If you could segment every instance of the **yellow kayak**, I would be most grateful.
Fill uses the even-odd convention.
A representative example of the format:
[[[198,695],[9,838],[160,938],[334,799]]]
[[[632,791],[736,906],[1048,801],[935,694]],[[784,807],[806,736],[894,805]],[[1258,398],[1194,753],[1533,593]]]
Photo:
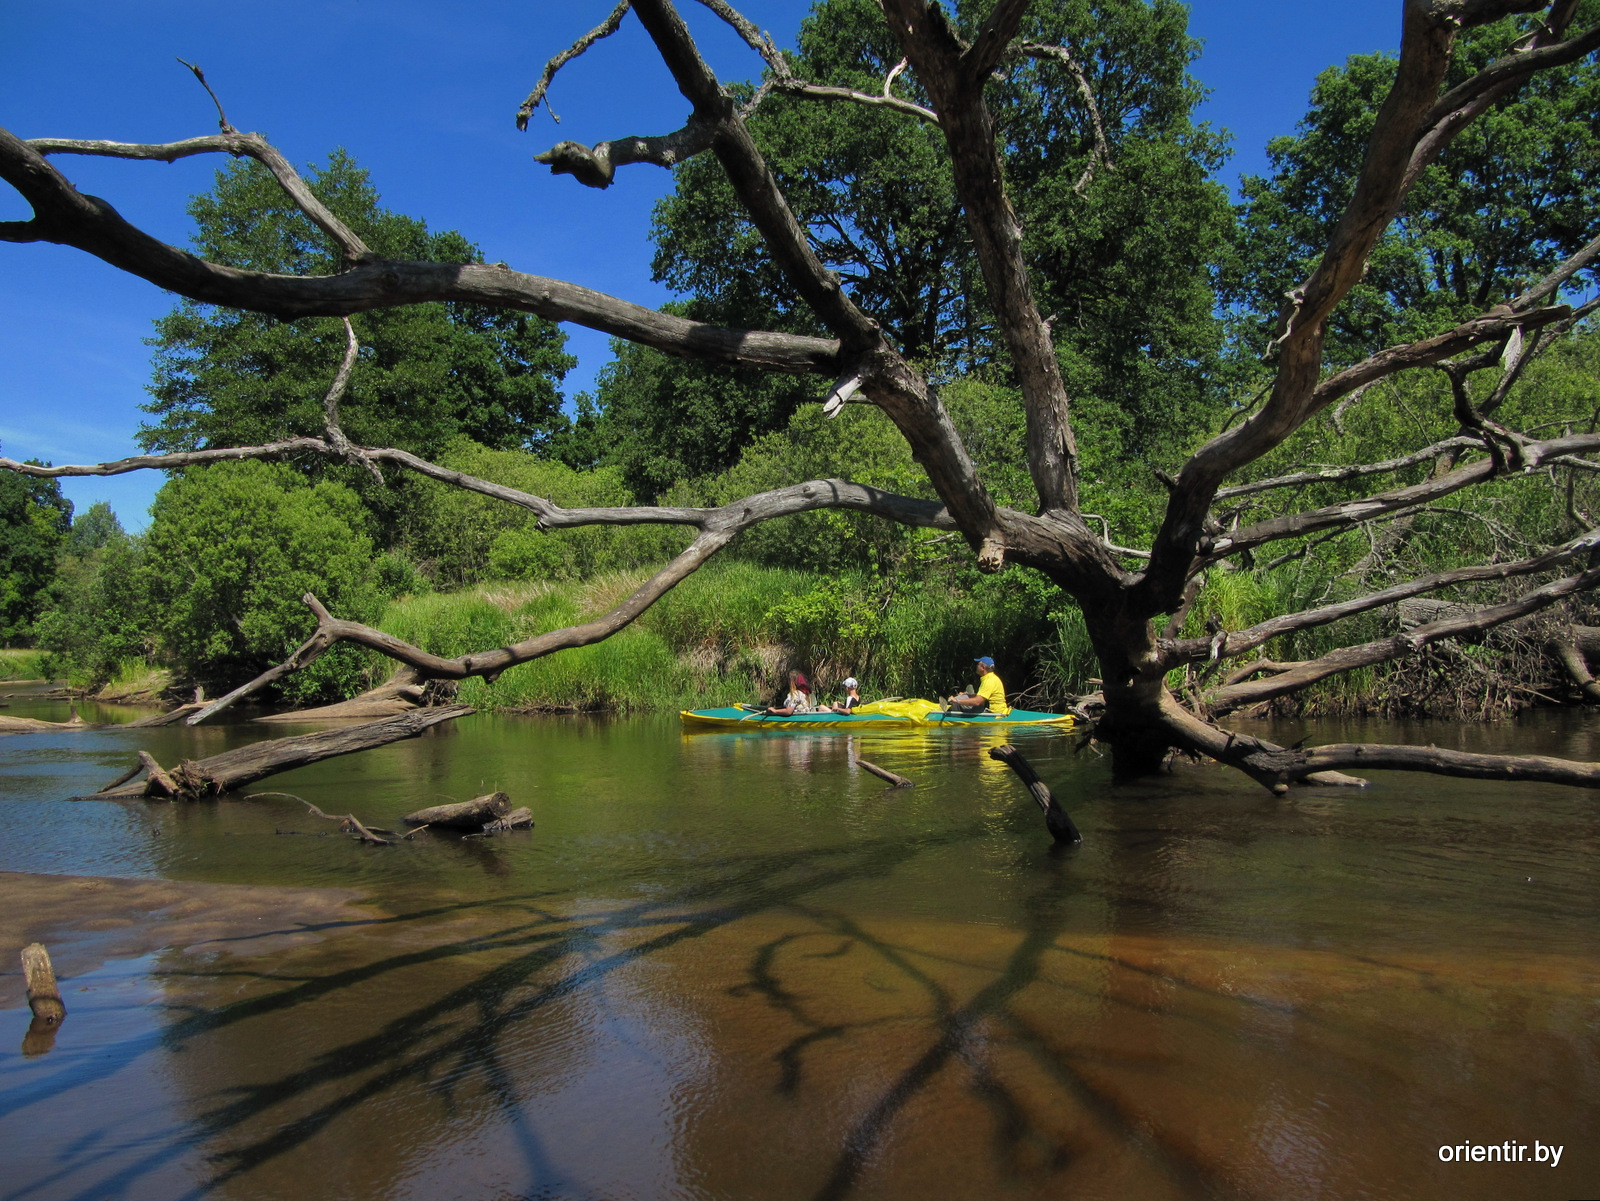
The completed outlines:
[[[768,715],[734,707],[679,712],[685,727],[702,730],[853,730],[930,727],[965,728],[1001,725],[1051,725],[1069,727],[1077,721],[1074,716],[1015,709],[1003,716],[990,713],[941,712],[938,704],[925,700],[873,702],[859,707],[851,713],[817,712],[786,715]]]

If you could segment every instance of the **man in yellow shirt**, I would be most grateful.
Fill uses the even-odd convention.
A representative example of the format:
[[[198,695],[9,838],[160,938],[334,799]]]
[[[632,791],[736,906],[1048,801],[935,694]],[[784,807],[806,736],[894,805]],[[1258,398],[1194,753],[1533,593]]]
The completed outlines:
[[[1003,683],[994,669],[994,660],[988,656],[976,658],[975,663],[980,677],[976,696],[958,694],[949,698],[951,707],[972,713],[990,712],[998,716],[1006,716],[1011,710],[1006,701]]]

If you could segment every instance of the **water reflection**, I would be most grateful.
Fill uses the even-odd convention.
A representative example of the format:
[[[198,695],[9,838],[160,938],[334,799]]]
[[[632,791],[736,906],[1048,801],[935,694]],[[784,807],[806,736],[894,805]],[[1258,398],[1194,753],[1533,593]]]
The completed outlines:
[[[49,1057],[0,1059],[0,1143],[11,1163],[0,1196],[303,1196],[312,1178],[319,1196],[1208,1197],[1484,1196],[1527,1193],[1530,1168],[1439,1165],[1441,1143],[1539,1137],[1566,1145],[1562,1168],[1534,1182],[1560,1196],[1600,1179],[1600,1152],[1586,1135],[1600,1118],[1593,798],[1572,790],[1451,783],[1275,798],[1208,768],[1122,789],[1060,736],[1022,744],[1086,831],[1076,856],[1053,856],[1026,791],[985,753],[994,736],[682,735],[669,724],[492,721],[273,782],[323,804],[388,815],[497,781],[540,822],[527,839],[446,840],[391,850],[273,834],[289,812],[272,801],[187,807],[91,806],[164,828],[160,871],[252,883],[360,883],[387,912],[323,929],[324,940],[250,956],[170,952],[106,987],[124,1000],[75,1012]],[[0,799],[18,813],[51,803],[15,780],[0,760]],[[917,788],[886,794],[859,757],[916,779]],[[19,1045],[25,1010],[0,1013],[0,1047]]]

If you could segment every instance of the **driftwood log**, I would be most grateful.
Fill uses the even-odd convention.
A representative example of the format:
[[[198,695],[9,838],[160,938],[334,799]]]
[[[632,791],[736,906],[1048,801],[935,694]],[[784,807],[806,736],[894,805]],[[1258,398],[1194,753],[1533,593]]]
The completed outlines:
[[[36,1025],[57,1026],[67,1016],[47,949],[40,943],[32,943],[21,950],[21,962],[27,988],[28,1001]]]
[[[254,720],[264,723],[282,723],[354,719],[372,719],[408,713],[424,705],[426,682],[416,670],[408,665],[403,665],[382,684],[349,700],[313,709],[266,715]]]
[[[147,796],[157,798],[192,799],[229,792],[282,771],[416,737],[431,727],[475,712],[471,706],[459,705],[426,709],[362,725],[261,742],[197,761],[187,760],[167,772],[141,751],[141,759],[149,759],[146,780],[119,783],[93,795],[99,799]]]
[[[472,831],[481,831],[490,824],[508,817],[512,811],[509,795],[503,792],[495,792],[466,801],[425,808],[404,816],[401,821],[410,826],[428,825],[437,828]]]
[[[38,719],[0,715],[0,734],[50,732],[78,732],[93,728],[74,712],[72,719],[66,722],[55,722]]]
[[[1050,790],[1018,749],[1010,745],[989,748],[989,756],[1008,765],[1031,792],[1044,813],[1047,829],[1058,843],[1081,844],[1082,836],[1070,817],[1054,798]]]
[[[886,781],[894,788],[905,788],[914,787],[913,781],[897,774],[882,768],[865,760],[857,759],[855,764],[864,770]]]
[[[531,809],[524,807],[519,807],[502,817],[490,822],[483,827],[482,834],[492,835],[518,829],[530,829],[535,825]]]

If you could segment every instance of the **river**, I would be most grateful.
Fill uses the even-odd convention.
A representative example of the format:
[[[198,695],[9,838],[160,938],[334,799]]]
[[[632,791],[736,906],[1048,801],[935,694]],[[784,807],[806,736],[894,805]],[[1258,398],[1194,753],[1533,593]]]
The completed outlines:
[[[1104,761],[1060,731],[1013,735],[1084,831],[1080,849],[1053,848],[1028,793],[986,752],[994,733],[685,734],[673,717],[608,719],[477,715],[413,741],[303,769],[257,784],[387,827],[413,808],[501,788],[534,812],[536,828],[492,839],[423,834],[401,847],[358,846],[286,795],[182,805],[68,800],[119,775],[142,746],[166,764],[285,731],[247,725],[0,737],[0,863],[14,936],[43,937],[58,958],[69,1015],[51,1047],[21,1051],[28,1025],[9,941],[0,1034],[0,1198],[1365,1198],[1600,1196],[1600,798],[1585,790],[1380,774],[1369,789],[1299,789],[1281,800],[1223,768],[1187,765],[1140,785],[1112,785]],[[1403,740],[1600,759],[1600,719],[1563,712],[1495,726],[1320,723],[1251,728],[1288,741]],[[860,756],[915,780],[894,792],[854,764]],[[6,712],[60,719],[65,705],[21,698]]]

